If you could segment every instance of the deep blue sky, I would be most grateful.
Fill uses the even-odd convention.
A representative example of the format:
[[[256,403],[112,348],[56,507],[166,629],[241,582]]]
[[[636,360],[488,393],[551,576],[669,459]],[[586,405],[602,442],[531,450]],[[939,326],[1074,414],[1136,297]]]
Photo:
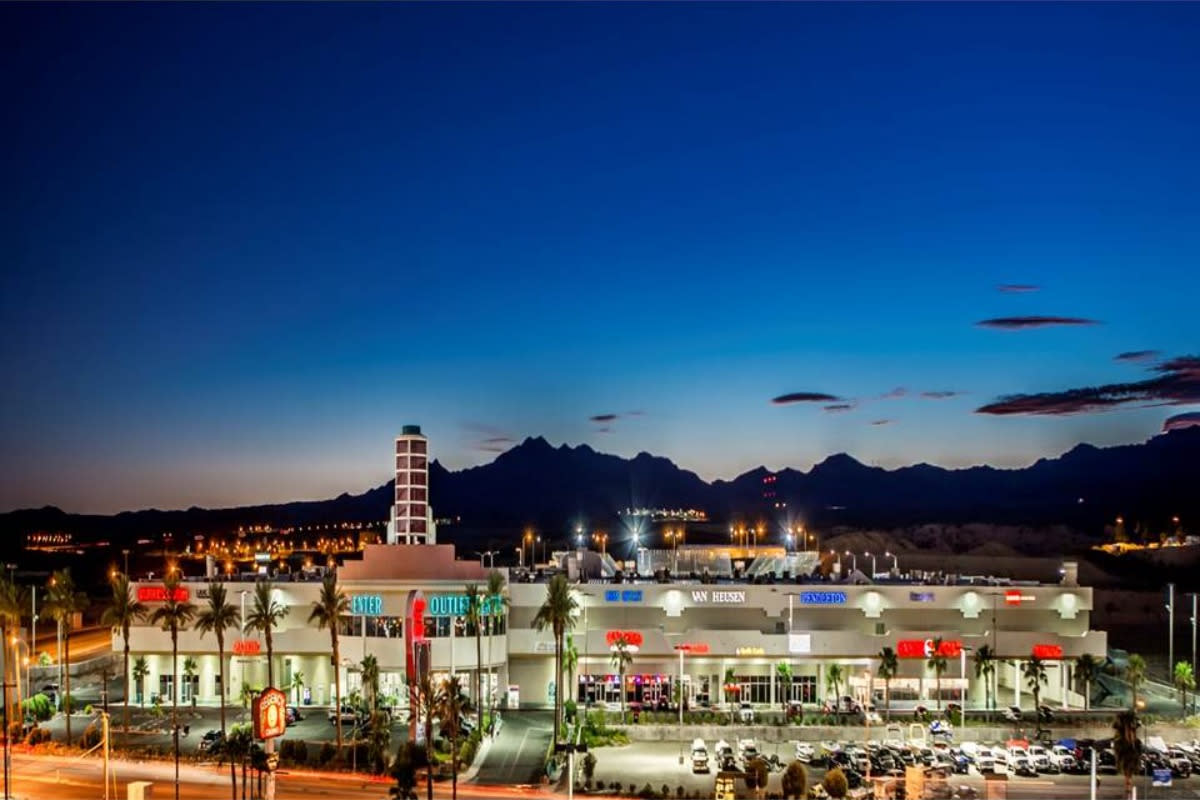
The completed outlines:
[[[799,5],[128,5],[0,6],[6,115],[3,150],[0,444],[0,509],[51,503],[81,511],[272,501],[358,491],[387,479],[391,438],[404,423],[421,423],[448,467],[480,463],[527,434],[629,455],[648,449],[712,478],[758,465],[805,467],[840,449],[870,463],[1023,464],[1082,442],[1142,441],[1182,408],[1140,403],[1099,414],[994,416],[974,411],[1001,396],[1147,379],[1156,360],[1196,352],[1200,265],[1200,5]],[[1103,323],[1004,330],[975,324],[990,317],[1077,316]],[[855,407],[839,414],[818,403],[771,404],[789,392],[828,393]],[[1113,361],[1129,350],[1160,350],[1140,363]],[[919,399],[920,391],[964,392],[943,400]],[[1036,292],[998,292],[1008,283],[1037,285]]]

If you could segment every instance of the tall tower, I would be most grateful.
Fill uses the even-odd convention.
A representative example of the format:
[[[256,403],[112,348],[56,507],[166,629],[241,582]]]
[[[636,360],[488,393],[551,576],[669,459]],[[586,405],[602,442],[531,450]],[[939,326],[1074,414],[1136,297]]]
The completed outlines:
[[[436,535],[429,499],[428,441],[418,425],[405,425],[395,441],[395,497],[388,539],[390,544],[436,544]]]

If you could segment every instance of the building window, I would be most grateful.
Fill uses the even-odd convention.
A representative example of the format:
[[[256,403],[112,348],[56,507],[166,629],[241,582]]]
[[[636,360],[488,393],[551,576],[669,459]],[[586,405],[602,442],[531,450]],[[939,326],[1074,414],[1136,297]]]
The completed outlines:
[[[396,487],[396,502],[404,502],[410,499],[410,489],[406,487]]]
[[[412,533],[419,533],[423,534],[426,533],[426,519],[411,519],[407,530]]]
[[[172,698],[174,685],[173,676],[168,674],[163,674],[159,676],[159,691],[158,696],[164,702],[170,702]]]
[[[410,499],[414,501],[425,502],[427,501],[427,490],[423,488],[414,488],[410,490],[411,492]]]
[[[421,454],[423,455],[427,453],[427,442],[420,440],[412,440],[410,452],[416,454]]]
[[[741,687],[738,696],[738,701],[745,702],[767,704],[771,702],[771,676],[739,676],[735,678],[735,683]]]
[[[427,477],[425,472],[410,472],[408,483],[414,486],[427,486]]]
[[[408,516],[420,518],[426,516],[426,508],[425,504],[419,503],[413,503],[408,506]]]
[[[409,464],[409,458],[406,456],[397,456],[396,461],[396,469],[399,470],[407,469]]]
[[[409,452],[409,440],[398,440],[396,443],[396,454],[405,454]]]
[[[214,695],[218,697],[224,697],[225,693],[223,690],[220,672],[218,672],[213,676],[214,684]]]
[[[416,470],[425,470],[428,462],[424,456],[413,456],[410,460],[410,468]]]
[[[793,676],[789,700],[797,702],[808,703],[817,703],[817,684],[815,676]]]

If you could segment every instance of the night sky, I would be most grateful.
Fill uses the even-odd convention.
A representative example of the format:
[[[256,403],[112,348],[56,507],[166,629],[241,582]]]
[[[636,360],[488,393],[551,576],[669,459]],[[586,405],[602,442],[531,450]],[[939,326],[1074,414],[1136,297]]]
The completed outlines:
[[[884,467],[910,463],[1023,465],[1077,444],[1144,441],[1171,417],[1200,409],[1196,300],[1200,295],[1200,4],[806,5],[100,5],[0,6],[4,76],[0,434],[0,509],[54,504],[74,512],[264,502],[357,492],[387,480],[391,439],[405,423],[420,423],[449,468],[482,463],[529,434],[626,455],[650,450],[712,479],[760,465],[806,467],[839,450]]]

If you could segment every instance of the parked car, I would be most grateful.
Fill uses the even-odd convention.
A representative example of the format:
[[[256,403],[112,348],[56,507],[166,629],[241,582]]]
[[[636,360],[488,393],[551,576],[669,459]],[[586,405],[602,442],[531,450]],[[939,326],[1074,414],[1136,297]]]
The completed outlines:
[[[1050,756],[1050,751],[1041,745],[1033,744],[1028,749],[1028,755],[1036,770],[1040,773],[1058,773],[1060,769]]]
[[[1037,777],[1037,772],[1029,758],[1025,756],[1019,756],[1014,759],[1010,759],[1009,769],[1010,773],[1018,776],[1031,777]]]
[[[707,749],[703,739],[697,738],[692,743],[691,751],[692,773],[707,773],[709,770],[709,758]]]
[[[221,730],[213,729],[206,732],[201,738],[197,748],[199,753],[207,753],[218,748],[223,739]]]
[[[359,723],[360,719],[360,712],[350,705],[342,704],[340,714],[342,725],[355,725]],[[336,724],[339,715],[332,706],[327,713],[328,721],[332,725]]]
[[[743,702],[739,704],[736,714],[739,721],[745,724],[753,723],[755,716],[754,710],[750,703],[746,702]]]
[[[812,761],[815,752],[813,747],[810,743],[804,742],[796,742],[794,746],[794,758],[806,764]]]
[[[286,713],[286,725],[290,726],[295,724],[303,719],[303,717],[298,707],[294,706],[287,706]]]
[[[1005,720],[1011,722],[1020,722],[1022,719],[1022,714],[1021,710],[1018,706],[1012,705],[1005,709],[1003,715]]]

